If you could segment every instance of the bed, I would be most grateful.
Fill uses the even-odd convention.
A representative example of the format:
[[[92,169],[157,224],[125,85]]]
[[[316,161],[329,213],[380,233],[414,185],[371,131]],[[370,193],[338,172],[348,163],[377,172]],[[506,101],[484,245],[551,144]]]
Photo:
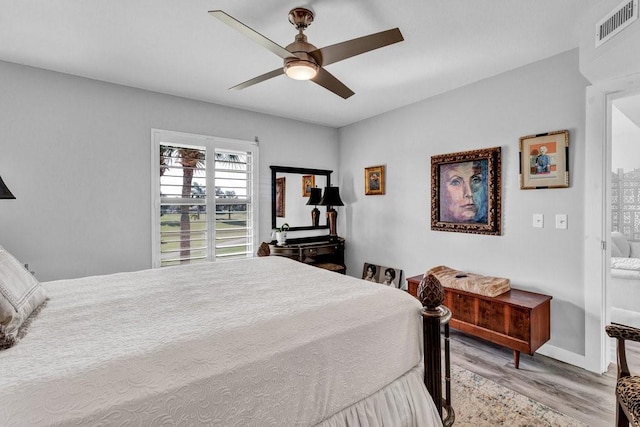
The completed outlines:
[[[440,417],[423,383],[421,303],[405,292],[305,265],[282,257],[264,257],[225,262],[208,263],[41,283],[49,299],[29,325],[25,336],[16,344],[0,352],[0,425],[175,425],[266,426],[270,425],[373,426],[420,426],[441,425]]]
[[[608,286],[610,296],[611,318],[612,322],[636,327],[640,329],[640,308],[638,304],[640,300],[640,259],[636,258],[612,258],[611,277]],[[630,261],[635,261],[635,267],[632,267]]]
[[[640,328],[640,307],[638,307],[638,301],[640,301],[640,242],[630,241],[620,232],[612,232],[611,239],[612,245],[611,252],[612,256],[611,261],[611,276],[608,286],[610,313],[611,322],[632,326]]]

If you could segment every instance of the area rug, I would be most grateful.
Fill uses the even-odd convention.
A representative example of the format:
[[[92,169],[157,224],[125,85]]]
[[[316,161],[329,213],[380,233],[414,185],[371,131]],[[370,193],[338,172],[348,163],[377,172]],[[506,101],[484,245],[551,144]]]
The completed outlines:
[[[586,425],[566,415],[560,413],[547,406],[474,373],[456,366],[451,366],[451,376],[452,404],[455,414],[455,420],[454,427],[465,426],[516,426],[520,427],[531,426],[539,427],[546,426],[553,427],[578,426],[582,427]]]

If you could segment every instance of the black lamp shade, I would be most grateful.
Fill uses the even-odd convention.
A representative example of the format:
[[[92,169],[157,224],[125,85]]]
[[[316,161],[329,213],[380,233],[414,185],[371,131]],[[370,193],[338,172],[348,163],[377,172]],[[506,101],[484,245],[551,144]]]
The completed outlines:
[[[0,199],[15,199],[15,197],[7,187],[1,177],[0,178]]]
[[[320,188],[311,188],[310,191],[310,196],[306,205],[320,205],[321,203],[320,204],[322,197],[322,192]]]
[[[323,206],[345,206],[340,197],[339,191],[339,187],[325,187],[324,194],[319,204]]]

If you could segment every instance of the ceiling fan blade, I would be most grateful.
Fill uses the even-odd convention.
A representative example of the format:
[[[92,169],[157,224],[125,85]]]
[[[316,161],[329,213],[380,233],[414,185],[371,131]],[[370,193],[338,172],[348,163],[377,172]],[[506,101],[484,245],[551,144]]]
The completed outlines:
[[[310,55],[317,59],[320,64],[324,66],[364,53],[386,46],[405,40],[398,28],[392,29],[357,38],[325,47],[309,52]]]
[[[280,68],[256,77],[244,82],[229,88],[229,90],[240,90],[256,84],[278,76],[284,74],[283,68]]]
[[[284,59],[297,56],[281,46],[264,36],[229,15],[221,10],[209,11],[209,14],[215,17],[246,36],[272,52]]]
[[[355,93],[345,85],[334,76],[323,68],[320,67],[315,77],[311,80],[317,84],[325,88],[339,96],[345,99],[349,98],[351,96]]]

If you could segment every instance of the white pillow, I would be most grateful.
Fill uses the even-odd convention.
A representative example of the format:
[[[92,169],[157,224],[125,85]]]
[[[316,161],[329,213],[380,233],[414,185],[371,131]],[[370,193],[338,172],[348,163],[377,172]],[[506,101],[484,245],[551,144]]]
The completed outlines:
[[[631,249],[630,250],[630,245],[625,236],[619,232],[615,231],[611,234],[613,246],[615,246],[618,251],[618,255],[613,255],[613,247],[612,248],[612,256],[619,257],[629,257]]]
[[[620,251],[613,240],[612,238],[611,243],[611,257],[614,258],[622,258],[622,255]]]
[[[44,289],[31,273],[12,255],[0,246],[0,350],[8,348],[17,343],[19,339],[18,335],[20,328],[34,311],[48,298]]]

